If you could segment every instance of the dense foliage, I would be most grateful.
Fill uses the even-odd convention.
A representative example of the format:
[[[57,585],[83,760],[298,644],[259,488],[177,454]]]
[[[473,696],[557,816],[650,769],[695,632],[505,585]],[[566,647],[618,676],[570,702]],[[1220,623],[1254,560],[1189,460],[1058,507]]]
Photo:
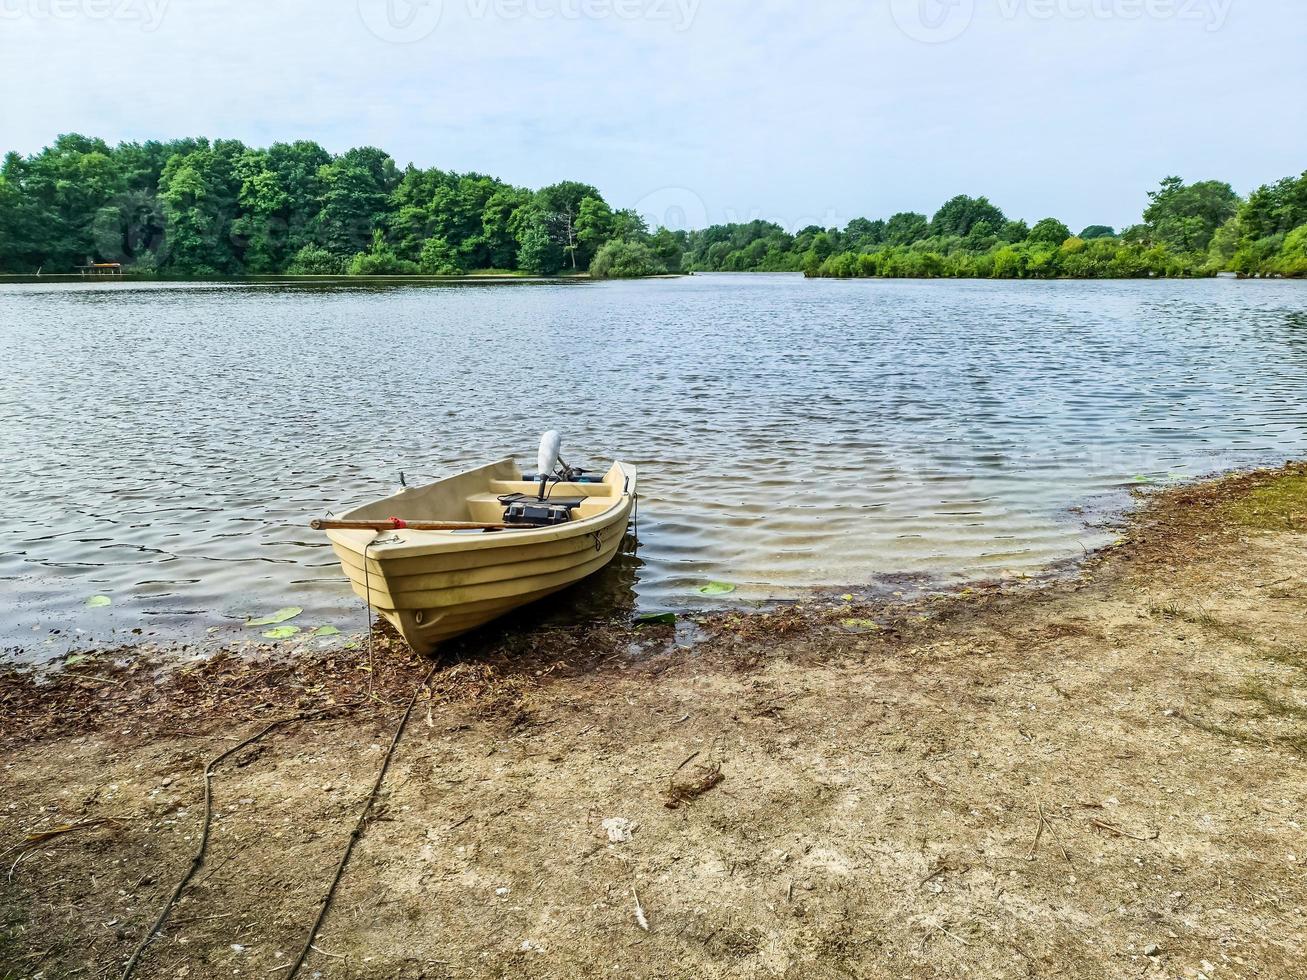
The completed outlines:
[[[548,275],[586,270],[605,244],[648,253],[650,269],[680,270],[681,242],[667,231],[652,235],[633,211],[613,211],[594,187],[570,180],[532,192],[483,175],[397,167],[391,156],[376,148],[359,148],[334,156],[310,141],[253,149],[237,141],[192,139],[111,146],[97,139],[69,134],[27,159],[10,152],[0,169],[0,271],[64,273],[89,260],[121,263],[131,271],[190,277],[232,276],[253,274],[452,275],[488,269]],[[623,259],[607,274],[627,274],[633,263]]]
[[[910,241],[883,235],[868,242],[864,227],[851,225],[841,234],[827,232],[832,247],[811,249],[802,256],[802,266],[809,275],[1016,278],[1102,278],[1202,276],[1230,270],[1249,275],[1307,276],[1307,175],[1258,189],[1243,202],[1228,184],[1210,180],[1187,185],[1179,177],[1167,177],[1150,197],[1142,222],[1118,234],[1110,227],[1094,224],[1076,235],[1058,219],[1046,218],[1030,228],[1008,219],[984,198],[953,198],[924,226],[919,215],[910,217],[916,231]],[[901,226],[907,224],[910,216],[895,216]]]
[[[1202,276],[1230,270],[1249,275],[1307,276],[1307,173],[1257,190],[1243,202],[1228,184],[1212,181],[1188,184],[1169,176],[1150,196],[1143,222],[1120,233],[1106,225],[1091,225],[1076,235],[1061,221],[1048,217],[1033,225],[1010,219],[987,199],[958,196],[945,203],[932,217],[907,211],[882,220],[854,219],[842,230],[811,226],[791,235],[778,225],[762,221],[711,227],[688,234],[685,267],[708,271],[759,271],[802,270],[810,276],[847,277],[1109,278]]]
[[[668,271],[666,263],[645,242],[613,239],[605,243],[594,256],[590,266],[590,274],[596,278],[633,278],[663,274]]]
[[[486,176],[398,166],[384,151],[366,146],[335,155],[307,141],[255,149],[233,140],[190,139],[117,145],[74,134],[27,158],[10,152],[0,167],[0,273],[67,273],[88,260],[120,262],[132,272],[189,277],[219,277],[257,274],[458,275],[481,270],[519,271],[539,275],[588,272],[597,277],[628,277],[679,271],[802,271],[811,276],[999,277],[1006,278],[1197,276],[1229,270],[1248,275],[1307,276],[1307,174],[1261,187],[1242,201],[1227,183],[1166,178],[1150,196],[1142,223],[1121,231],[1093,224],[1076,235],[1061,221],[1048,217],[1032,225],[1008,217],[987,198],[959,195],[931,215],[905,211],[880,220],[855,219],[842,229],[812,226],[792,234],[777,224],[758,220],[687,232],[651,231],[633,211],[613,210],[595,187],[571,180],[533,191]]]

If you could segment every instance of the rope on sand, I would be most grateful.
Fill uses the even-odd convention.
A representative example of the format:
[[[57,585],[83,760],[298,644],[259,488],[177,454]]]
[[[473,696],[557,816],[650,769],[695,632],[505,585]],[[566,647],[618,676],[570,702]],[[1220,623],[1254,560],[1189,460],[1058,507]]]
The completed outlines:
[[[186,871],[175,887],[151,928],[126,962],[120,980],[128,980],[133,974],[143,953],[159,934],[178,899],[202,865],[207,851],[212,820],[212,781],[217,767],[228,758],[259,741],[276,728],[284,725],[317,717],[318,714],[302,713],[273,721],[258,732],[219,755],[209,762],[204,771],[204,812],[202,832],[197,848]]]
[[[405,731],[421,692],[428,687],[439,666],[438,662],[433,665],[423,680],[416,688],[395,732],[372,787],[352,831],[333,878],[325,894],[317,916],[309,932],[305,943],[297,958],[290,966],[287,980],[295,978],[314,947],[314,942],[324,922],[355,846],[363,833],[368,816],[378,796],[396,749]]]

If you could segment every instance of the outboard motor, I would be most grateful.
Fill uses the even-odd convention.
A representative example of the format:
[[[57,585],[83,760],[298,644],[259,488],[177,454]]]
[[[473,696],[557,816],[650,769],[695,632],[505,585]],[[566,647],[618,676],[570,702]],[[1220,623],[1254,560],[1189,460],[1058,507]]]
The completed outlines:
[[[517,494],[499,498],[505,504],[504,523],[511,526],[544,527],[568,523],[572,517],[572,512],[581,504],[579,500],[551,500],[549,494],[549,482],[570,482],[572,472],[560,458],[561,438],[559,432],[550,430],[542,436],[538,457],[538,473],[539,489],[536,499]]]
[[[552,430],[543,434],[538,453],[538,467],[537,471],[539,482],[538,500],[545,500],[548,481],[560,464],[561,436],[559,432]]]

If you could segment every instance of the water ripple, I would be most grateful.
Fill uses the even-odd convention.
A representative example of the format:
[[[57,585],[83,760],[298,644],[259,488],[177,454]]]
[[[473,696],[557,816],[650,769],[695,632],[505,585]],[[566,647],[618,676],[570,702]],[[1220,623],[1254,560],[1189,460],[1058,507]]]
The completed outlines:
[[[700,604],[705,580],[733,581],[740,599],[795,595],[812,586],[866,583],[888,575],[963,577],[1031,571],[1108,539],[1068,509],[1119,507],[1128,488],[1307,455],[1307,283],[1229,281],[1088,283],[808,281],[788,276],[701,276],[675,281],[502,288],[219,286],[97,284],[0,286],[0,490],[8,504],[0,520],[1,642],[39,656],[68,636],[97,637],[144,626],[155,636],[198,637],[211,625],[290,604],[305,606],[304,623],[355,624],[360,608],[306,519],[390,492],[400,469],[415,483],[508,454],[530,460],[539,430],[562,428],[571,460],[602,464],[616,454],[641,469],[641,550],[561,602],[563,618],[637,604],[654,610]],[[111,595],[112,607],[86,608],[91,594]]]

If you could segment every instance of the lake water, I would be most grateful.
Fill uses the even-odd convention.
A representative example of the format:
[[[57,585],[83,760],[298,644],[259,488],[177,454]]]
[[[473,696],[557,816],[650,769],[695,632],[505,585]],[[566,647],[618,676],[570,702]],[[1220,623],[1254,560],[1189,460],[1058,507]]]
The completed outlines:
[[[1095,516],[1123,505],[1127,488],[1307,456],[1307,284],[1287,282],[1056,282],[806,281],[798,277],[705,275],[676,280],[532,285],[194,284],[0,284],[0,644],[20,659],[42,659],[76,646],[145,634],[194,641],[286,604],[306,607],[298,623],[358,629],[364,614],[309,519],[392,491],[400,470],[415,484],[509,454],[532,466],[540,430],[560,428],[568,461],[603,468],[615,455],[640,469],[640,551],[555,603],[555,617],[706,606],[697,589],[712,580],[738,586],[727,602],[797,596],[814,587],[865,587],[906,578],[952,580],[1028,573],[1075,556],[1111,537]],[[113,605],[87,607],[100,594]]]

